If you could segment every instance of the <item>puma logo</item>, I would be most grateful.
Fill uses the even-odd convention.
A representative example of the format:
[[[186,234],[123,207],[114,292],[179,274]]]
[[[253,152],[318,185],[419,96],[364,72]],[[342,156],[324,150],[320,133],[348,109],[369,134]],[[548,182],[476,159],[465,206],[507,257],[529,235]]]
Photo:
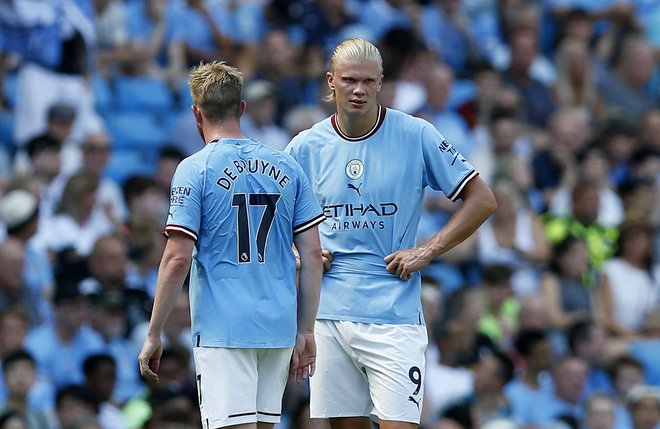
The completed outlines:
[[[360,188],[362,185],[362,183],[360,183],[357,187],[351,183],[348,183],[347,186],[348,189],[352,189],[356,191],[359,196],[361,196]]]
[[[419,401],[414,398],[412,397],[414,396],[409,396],[408,400],[414,403],[417,406],[418,410],[420,406]]]

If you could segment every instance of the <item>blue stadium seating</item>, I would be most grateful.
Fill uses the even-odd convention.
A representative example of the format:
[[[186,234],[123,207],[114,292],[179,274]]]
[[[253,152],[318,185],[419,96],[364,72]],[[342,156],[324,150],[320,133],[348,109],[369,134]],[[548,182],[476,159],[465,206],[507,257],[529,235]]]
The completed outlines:
[[[158,149],[167,143],[168,135],[166,129],[159,123],[158,116],[152,113],[133,111],[122,111],[118,112],[110,112],[105,115],[106,127],[112,138],[114,147],[120,149],[140,149],[144,151],[158,151]]]
[[[129,177],[137,174],[151,176],[155,173],[156,165],[156,153],[139,149],[123,149],[113,148],[108,164],[105,171],[105,176],[114,179],[117,183],[121,184]]]
[[[175,106],[175,98],[173,93],[168,85],[163,80],[153,77],[144,76],[136,77],[119,76],[114,78],[112,84],[117,104],[117,108],[122,111],[135,111],[139,110],[160,113],[168,112],[174,110]]]
[[[12,145],[13,139],[13,112],[9,111],[0,110],[0,145],[4,146],[8,149],[10,149]]]
[[[114,98],[109,82],[103,76],[95,75],[92,79],[92,84],[95,100],[95,107],[99,114],[103,115],[108,112],[109,112],[115,108],[114,103],[115,103]]]
[[[10,107],[14,107],[15,105],[17,93],[17,74],[14,72],[10,73],[7,73],[4,78],[4,89],[6,98],[8,103]]]

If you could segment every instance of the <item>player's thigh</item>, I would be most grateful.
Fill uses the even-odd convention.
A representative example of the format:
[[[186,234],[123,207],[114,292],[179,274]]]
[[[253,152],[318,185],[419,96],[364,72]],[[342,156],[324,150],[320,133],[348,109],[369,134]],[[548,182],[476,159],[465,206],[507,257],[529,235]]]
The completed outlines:
[[[360,337],[355,339],[354,348],[360,350],[360,362],[365,366],[369,383],[371,398],[374,405],[373,414],[381,420],[396,422],[420,423],[422,400],[424,391],[423,386],[425,363],[425,351],[428,342],[426,328],[421,325],[369,325]]]
[[[287,381],[292,352],[292,348],[278,348],[276,349],[262,349],[258,351],[258,374],[256,406],[257,414],[257,421],[260,423],[271,424],[280,423],[282,408],[282,399]]]
[[[369,388],[364,369],[359,367],[347,341],[338,330],[335,321],[321,320],[316,322],[315,335],[317,350],[316,372],[310,379],[310,414],[312,418],[325,418],[346,417],[369,416],[373,407],[369,394]]]
[[[258,349],[235,349],[208,347],[194,347],[193,354],[195,363],[199,404],[203,427],[215,428],[253,423],[257,423],[257,355]]]

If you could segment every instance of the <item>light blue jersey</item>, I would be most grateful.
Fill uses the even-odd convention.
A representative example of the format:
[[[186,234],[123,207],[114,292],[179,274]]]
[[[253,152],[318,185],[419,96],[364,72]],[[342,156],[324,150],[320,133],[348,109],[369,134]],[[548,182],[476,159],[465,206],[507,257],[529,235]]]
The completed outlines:
[[[478,174],[456,149],[447,142],[430,123],[395,110],[379,107],[378,121],[373,129],[362,137],[352,138],[343,134],[337,125],[336,116],[332,116],[296,136],[286,149],[300,164],[305,171],[328,220],[319,227],[322,247],[331,251],[334,257],[331,269],[324,274],[318,319],[343,320],[370,323],[403,324],[423,324],[420,296],[421,283],[419,273],[415,273],[409,281],[404,281],[388,272],[383,258],[393,252],[414,247],[417,227],[422,208],[423,193],[426,186],[442,191],[453,200],[457,199],[465,184]]]
[[[303,171],[291,157],[250,139],[223,139],[208,143],[204,148],[181,162],[172,180],[170,208],[165,232],[180,231],[196,240],[190,276],[190,297],[193,341],[196,346],[239,348],[272,348],[293,347],[296,335],[297,301],[295,278],[295,258],[292,251],[293,235],[304,231],[322,222],[324,217]]]

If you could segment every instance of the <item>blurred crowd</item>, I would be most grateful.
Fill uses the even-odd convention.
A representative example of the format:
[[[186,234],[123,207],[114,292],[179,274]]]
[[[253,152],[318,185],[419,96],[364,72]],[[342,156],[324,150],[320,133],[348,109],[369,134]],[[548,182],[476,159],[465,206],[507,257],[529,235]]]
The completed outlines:
[[[328,59],[335,44],[349,37],[363,37],[375,42],[383,54],[385,79],[378,98],[381,104],[427,119],[467,157],[494,190],[499,208],[472,238],[424,269],[422,296],[429,336],[423,422],[424,429],[521,428],[660,429],[660,86],[660,0],[6,0],[0,2],[0,258],[0,429],[183,429],[200,427],[191,349],[187,295],[183,292],[167,327],[159,385],[147,385],[139,377],[136,357],[146,332],[164,240],[161,230],[168,212],[170,180],[179,161],[203,146],[190,110],[186,70],[202,61],[224,60],[244,71],[247,108],[243,133],[274,148],[283,149],[291,137],[332,113],[323,100]],[[288,387],[282,429],[327,429],[327,422],[308,419],[306,384]],[[419,243],[431,237],[457,208],[442,195],[429,192],[419,228]]]

